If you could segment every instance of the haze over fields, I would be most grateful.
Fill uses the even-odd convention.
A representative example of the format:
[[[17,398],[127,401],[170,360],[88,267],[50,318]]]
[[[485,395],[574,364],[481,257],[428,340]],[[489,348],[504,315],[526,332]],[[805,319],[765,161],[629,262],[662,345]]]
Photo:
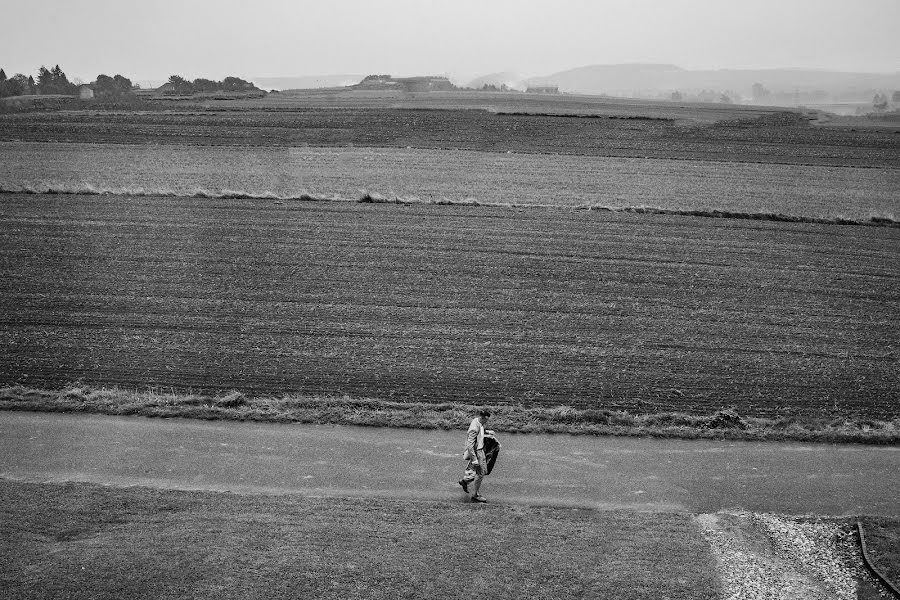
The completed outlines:
[[[232,0],[158,1],[151,3],[115,3],[104,0],[65,1],[49,0],[38,3],[6,3],[2,10],[7,26],[0,41],[0,52],[7,74],[34,72],[42,63],[51,66],[64,60],[66,72],[87,81],[104,72],[124,73],[134,81],[167,79],[171,74],[218,79],[228,75],[274,77],[385,73],[397,76],[444,75],[463,83],[488,73],[515,71],[526,77],[544,76],[587,65],[672,64],[693,71],[781,69],[785,68],[868,73],[897,73],[900,48],[895,26],[900,20],[900,4],[894,0],[870,0],[852,5],[836,0],[765,0],[737,3],[703,0],[608,2],[495,0],[488,3],[464,0],[448,4],[395,0],[374,3],[349,0],[329,4],[309,1],[261,0],[249,6]]]
[[[526,77],[517,72],[507,71],[486,74],[467,81],[453,81],[456,85],[477,89],[487,86],[505,87],[511,90],[524,91],[538,87],[555,87],[562,93],[672,99],[673,92],[688,100],[720,102],[724,93],[729,101],[769,105],[790,105],[832,102],[871,102],[874,94],[900,90],[900,72],[882,74],[813,69],[713,69],[691,70],[670,64],[633,63],[629,64],[599,64],[580,67],[541,76]],[[364,75],[332,75],[285,77],[253,77],[254,83],[265,89],[304,89],[348,86],[359,82]]]

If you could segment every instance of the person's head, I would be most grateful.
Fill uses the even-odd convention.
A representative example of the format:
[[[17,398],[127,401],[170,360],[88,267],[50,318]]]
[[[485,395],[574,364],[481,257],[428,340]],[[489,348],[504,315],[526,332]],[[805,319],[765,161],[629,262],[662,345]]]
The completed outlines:
[[[482,425],[488,422],[491,416],[490,410],[486,409],[481,409],[478,413],[479,418]]]

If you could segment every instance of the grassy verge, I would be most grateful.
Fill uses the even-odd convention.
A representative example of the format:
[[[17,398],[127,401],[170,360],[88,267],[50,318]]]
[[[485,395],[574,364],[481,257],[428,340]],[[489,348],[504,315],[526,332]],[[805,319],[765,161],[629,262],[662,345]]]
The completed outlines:
[[[5,566],[0,572],[0,589],[14,598],[154,598],[177,597],[253,598],[468,598],[482,593],[494,598],[569,598],[573,597],[702,599],[717,597],[718,589],[714,560],[691,515],[424,502],[313,498],[294,496],[240,496],[231,494],[152,490],[145,488],[118,489],[86,484],[32,484],[0,480],[0,554]]]
[[[332,397],[287,396],[279,397],[248,397],[239,392],[215,396],[118,389],[71,386],[59,391],[13,386],[0,389],[0,409],[58,412],[90,412],[106,414],[274,422],[290,422],[429,429],[456,429],[467,424],[476,407],[457,403],[438,404]],[[694,415],[674,412],[639,414],[622,411],[577,409],[565,406],[528,408],[514,405],[493,406],[492,427],[505,432],[643,436],[695,439],[772,440],[900,445],[900,420],[886,421],[849,418],[784,417],[775,419],[742,417],[734,409],[722,410],[710,415]]]
[[[861,519],[865,535],[867,547],[870,558],[881,572],[896,588],[900,589],[900,517],[866,517]]]

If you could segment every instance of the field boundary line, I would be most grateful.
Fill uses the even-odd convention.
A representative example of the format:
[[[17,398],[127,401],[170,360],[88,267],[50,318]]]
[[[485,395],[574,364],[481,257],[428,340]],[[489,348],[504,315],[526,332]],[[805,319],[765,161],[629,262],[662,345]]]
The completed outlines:
[[[454,429],[479,407],[457,403],[404,402],[345,396],[307,395],[246,395],[238,390],[196,393],[170,388],[117,388],[78,383],[58,389],[34,388],[16,384],[0,385],[0,411],[71,412],[167,418],[176,417],[210,420],[324,424],[415,429]],[[543,407],[520,407],[508,405],[488,405],[494,412],[495,426],[502,431],[520,433],[620,436],[646,436],[666,438],[760,441],[791,441],[815,443],[845,443],[890,446],[900,446],[900,433],[892,421],[870,422],[868,430],[852,418],[835,425],[834,419],[810,418],[804,420],[743,416],[732,408],[719,410],[711,414],[690,414],[678,412],[631,413],[626,410],[580,409],[562,405]]]
[[[148,190],[141,188],[107,188],[88,185],[74,186],[8,186],[0,184],[0,194],[109,196],[114,195],[137,197],[165,197],[211,199],[256,200],[337,203],[354,203],[502,208],[511,209],[588,211],[727,219],[851,226],[867,226],[900,228],[900,221],[887,217],[872,217],[868,220],[795,216],[773,213],[748,213],[721,210],[667,209],[644,206],[628,206],[620,207],[591,204],[563,205],[524,203],[484,202],[474,198],[458,199],[423,200],[413,197],[385,196],[376,192],[363,191],[362,195],[355,200],[332,195],[315,195],[304,192],[296,195],[281,195],[270,192],[259,193],[231,190],[212,191],[200,188],[190,192],[177,192],[170,190]]]

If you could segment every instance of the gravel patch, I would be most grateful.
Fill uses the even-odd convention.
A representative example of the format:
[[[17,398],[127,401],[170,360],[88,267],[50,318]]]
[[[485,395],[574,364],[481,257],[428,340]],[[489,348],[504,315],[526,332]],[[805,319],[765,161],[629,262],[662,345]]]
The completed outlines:
[[[714,554],[723,589],[723,597],[729,600],[757,600],[818,599],[856,600],[859,579],[871,579],[862,564],[858,547],[849,523],[841,521],[800,518],[761,513],[724,512],[698,515],[697,521]]]

